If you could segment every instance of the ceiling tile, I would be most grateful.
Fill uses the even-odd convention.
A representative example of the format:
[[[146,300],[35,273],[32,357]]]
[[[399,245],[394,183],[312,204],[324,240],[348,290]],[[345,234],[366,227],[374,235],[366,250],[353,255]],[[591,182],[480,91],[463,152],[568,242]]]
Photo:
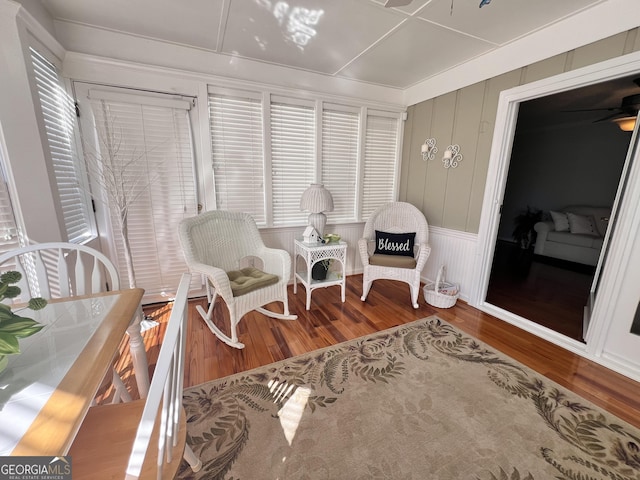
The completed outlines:
[[[244,0],[231,2],[222,49],[224,53],[330,74],[334,73],[384,35],[405,18],[404,14],[367,2],[340,0],[295,0],[295,6],[283,1],[258,0],[250,1]]]
[[[152,38],[211,50],[215,50],[223,0],[192,0],[185,2],[178,2],[170,0],[137,1],[123,0],[84,0],[80,1],[58,0],[42,0],[42,4],[57,19],[62,19]]]
[[[349,77],[400,88],[405,88],[411,85],[471,58],[495,48],[491,44],[469,37],[421,20],[409,19],[383,42],[377,45],[355,61],[339,74]]]
[[[416,16],[439,24],[501,45],[556,21],[561,18],[598,3],[603,0],[495,0],[479,9],[480,0],[442,0],[429,2]]]

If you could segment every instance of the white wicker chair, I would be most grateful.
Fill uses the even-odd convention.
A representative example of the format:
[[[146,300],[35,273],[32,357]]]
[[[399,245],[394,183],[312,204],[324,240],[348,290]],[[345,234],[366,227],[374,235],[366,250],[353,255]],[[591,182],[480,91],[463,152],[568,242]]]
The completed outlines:
[[[428,243],[428,224],[422,212],[409,203],[399,202],[390,202],[375,210],[365,224],[363,236],[358,242],[359,251],[364,268],[362,301],[366,300],[373,281],[377,279],[388,279],[400,281],[409,284],[411,291],[411,301],[414,308],[418,309],[418,299],[420,288],[420,281],[421,273],[431,252],[431,248]],[[415,232],[414,254],[415,268],[401,268],[397,267],[371,264],[369,260],[375,250],[376,230],[392,233],[406,233]]]
[[[243,348],[244,344],[238,341],[237,326],[243,316],[252,310],[256,310],[270,317],[287,320],[295,320],[298,316],[289,314],[287,287],[291,274],[291,258],[288,252],[278,249],[267,248],[264,244],[254,220],[249,214],[217,210],[206,212],[198,216],[185,219],[179,224],[179,236],[186,262],[191,271],[206,276],[209,307],[207,311],[198,305],[197,309],[211,331],[222,341],[235,348]],[[227,273],[253,264],[263,272],[278,276],[277,283],[262,287],[234,297],[230,280]],[[228,307],[230,320],[230,336],[223,332],[213,321],[213,312],[216,298],[219,294]],[[283,302],[283,314],[261,308],[272,302]]]

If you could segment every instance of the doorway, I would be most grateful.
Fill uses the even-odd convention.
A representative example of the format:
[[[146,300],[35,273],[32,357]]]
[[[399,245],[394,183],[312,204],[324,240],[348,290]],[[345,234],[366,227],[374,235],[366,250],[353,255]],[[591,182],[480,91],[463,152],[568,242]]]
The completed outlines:
[[[635,231],[636,210],[632,206],[631,193],[616,193],[613,219],[616,220],[616,206],[621,207],[613,235],[607,237],[609,247],[605,244],[602,251],[608,251],[606,264],[598,263],[591,291],[598,285],[597,296],[591,305],[593,313],[585,341],[579,341],[487,301],[487,294],[502,218],[511,216],[502,210],[510,169],[510,164],[518,122],[518,113],[521,105],[528,101],[584,87],[628,77],[640,77],[640,53],[636,53],[610,60],[511,89],[501,93],[497,114],[478,237],[478,254],[475,265],[477,282],[470,296],[470,304],[505,321],[569,350],[604,364],[612,366],[616,371],[621,371],[619,359],[615,361],[603,357],[603,348],[611,343],[611,326],[621,320],[610,317],[610,307],[616,296],[616,288],[621,270],[625,265],[623,256],[628,247],[625,239]],[[636,192],[636,184],[640,179],[637,165],[627,170],[632,159],[639,155],[634,147],[626,155],[625,172],[630,170],[630,192]],[[564,150],[559,161],[565,161],[576,151]],[[637,142],[637,127],[631,136],[630,143],[633,147]]]
[[[487,302],[583,343],[585,307],[588,303],[597,263],[620,181],[632,132],[623,131],[611,120],[627,114],[613,109],[626,97],[640,91],[632,76],[522,102],[518,114],[486,298]],[[580,222],[589,222],[590,230],[584,230]]]

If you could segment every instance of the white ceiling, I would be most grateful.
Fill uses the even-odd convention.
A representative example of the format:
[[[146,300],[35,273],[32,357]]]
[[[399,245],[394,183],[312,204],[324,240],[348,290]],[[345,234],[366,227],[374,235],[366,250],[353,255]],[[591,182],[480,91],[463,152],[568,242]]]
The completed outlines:
[[[139,0],[41,0],[42,4],[55,19],[56,29],[63,29],[67,25],[85,25],[191,47],[226,56],[234,56],[331,76],[357,80],[383,86],[405,89],[465,62],[490,52],[608,0],[495,0],[479,9],[480,0],[414,0],[408,7],[385,9],[382,0]]]

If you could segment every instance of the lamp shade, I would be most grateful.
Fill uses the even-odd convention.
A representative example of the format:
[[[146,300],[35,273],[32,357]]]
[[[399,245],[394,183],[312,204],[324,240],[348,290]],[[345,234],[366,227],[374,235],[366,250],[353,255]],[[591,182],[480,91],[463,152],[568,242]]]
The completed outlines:
[[[334,208],[332,194],[321,184],[311,184],[303,193],[301,198],[300,207],[301,211],[307,211],[314,213],[331,212]]]
[[[622,131],[629,132],[633,131],[635,127],[636,117],[624,117],[622,118],[614,119],[613,121],[615,122]]]
[[[333,211],[334,207],[333,203],[333,199],[330,192],[321,184],[311,184],[303,193],[300,203],[300,210],[311,212],[308,218],[308,223],[314,227],[322,237],[324,232],[324,228],[326,224],[326,215],[322,212],[329,211]]]

